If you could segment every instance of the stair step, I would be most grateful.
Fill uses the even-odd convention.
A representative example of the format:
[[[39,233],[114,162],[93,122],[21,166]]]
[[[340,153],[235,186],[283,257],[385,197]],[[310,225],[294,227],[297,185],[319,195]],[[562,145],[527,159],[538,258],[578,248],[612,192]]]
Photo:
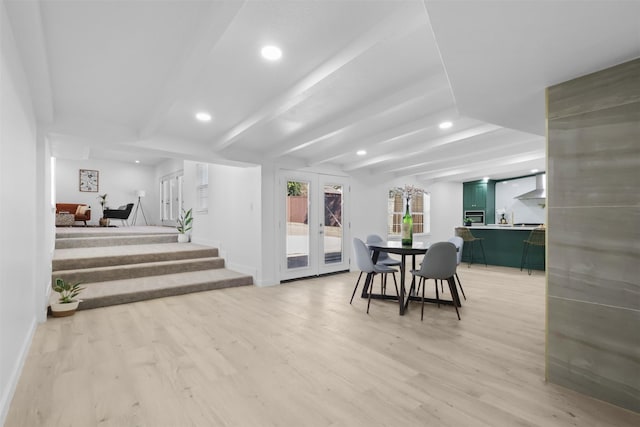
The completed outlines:
[[[157,276],[101,282],[87,283],[81,295],[82,301],[79,307],[80,310],[90,309],[107,306],[121,304],[190,293],[232,287],[253,285],[253,280],[250,276],[222,268],[220,269],[180,273]],[[52,292],[51,302],[55,302],[57,294]]]
[[[54,254],[52,267],[54,271],[100,267],[116,265],[123,265],[174,260],[213,257],[219,257],[219,252],[217,248],[189,243],[184,244],[178,243],[163,243],[165,244],[133,245],[123,246],[57,249]]]
[[[134,264],[87,268],[81,269],[52,271],[52,283],[58,278],[75,283],[103,282],[131,278],[138,278],[146,276],[155,276],[186,272],[224,268],[224,259],[217,257],[210,257],[206,258],[202,258],[175,260]]]
[[[128,236],[136,236],[159,235],[177,235],[177,231],[173,228],[169,228],[169,230],[165,232],[151,231],[106,231],[101,232],[93,231],[78,232],[60,231],[56,231],[56,238],[76,238],[99,237]]]
[[[55,249],[75,248],[102,247],[115,246],[132,245],[149,244],[172,243],[177,242],[177,234],[170,234],[165,234],[148,235],[134,236],[131,235],[127,236],[89,237],[57,238],[55,245]]]

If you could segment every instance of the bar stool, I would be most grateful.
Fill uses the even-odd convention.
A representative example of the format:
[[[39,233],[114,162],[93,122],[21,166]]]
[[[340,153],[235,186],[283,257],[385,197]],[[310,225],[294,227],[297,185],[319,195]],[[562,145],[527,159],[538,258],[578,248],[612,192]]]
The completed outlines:
[[[528,264],[530,251],[530,246],[543,247],[543,270],[545,267],[545,256],[544,251],[546,236],[545,228],[541,227],[532,230],[527,239],[523,241],[523,251],[521,261],[521,272],[526,264],[527,266],[528,274],[531,275],[532,271],[531,265]]]
[[[469,228],[465,227],[455,227],[455,235],[462,238],[464,242],[469,244],[471,251],[469,259],[468,268],[469,268],[473,261],[474,246],[476,242],[479,242],[482,253],[485,266],[487,266],[485,253],[482,242],[485,238],[479,238],[474,236]]]

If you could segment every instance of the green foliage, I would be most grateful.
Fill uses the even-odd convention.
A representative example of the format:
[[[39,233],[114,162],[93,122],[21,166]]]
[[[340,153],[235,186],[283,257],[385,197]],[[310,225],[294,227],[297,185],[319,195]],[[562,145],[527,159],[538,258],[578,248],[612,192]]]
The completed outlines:
[[[302,182],[288,181],[287,186],[288,196],[299,196],[303,195],[302,192]]]
[[[101,200],[99,202],[101,206],[103,211],[105,207],[107,198],[107,193],[106,193],[102,195],[98,195],[97,198]]]
[[[187,210],[186,212],[183,208],[180,216],[177,221],[177,229],[180,234],[183,234],[187,232],[192,229],[192,224],[193,220],[192,213],[192,209]]]
[[[74,302],[76,298],[84,288],[79,286],[82,284],[80,282],[73,284],[62,279],[56,278],[53,288],[54,291],[60,293],[59,303],[69,303]]]

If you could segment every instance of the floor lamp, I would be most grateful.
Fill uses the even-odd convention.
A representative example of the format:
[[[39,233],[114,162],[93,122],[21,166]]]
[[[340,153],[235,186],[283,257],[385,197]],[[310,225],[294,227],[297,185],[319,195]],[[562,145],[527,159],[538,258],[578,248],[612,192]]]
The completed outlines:
[[[141,204],[141,198],[145,197],[146,193],[145,190],[138,190],[137,193],[138,200],[133,216],[132,223],[135,227],[138,213],[139,210],[141,212],[145,222],[145,225],[148,225],[147,221],[143,208]]]

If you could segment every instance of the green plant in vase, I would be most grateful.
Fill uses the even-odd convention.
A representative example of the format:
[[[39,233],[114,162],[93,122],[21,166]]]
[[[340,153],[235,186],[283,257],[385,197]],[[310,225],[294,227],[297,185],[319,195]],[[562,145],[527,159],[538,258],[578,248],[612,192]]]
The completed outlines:
[[[59,294],[58,302],[51,304],[52,313],[54,317],[64,317],[72,315],[75,313],[81,300],[77,299],[80,293],[85,288],[80,286],[80,282],[76,283],[72,283],[56,277],[55,283],[51,289]]]
[[[187,210],[183,209],[182,208],[182,212],[177,221],[177,229],[179,234],[178,237],[178,242],[184,243],[189,241],[189,235],[188,233],[192,228],[193,219],[192,214],[192,209]]]

